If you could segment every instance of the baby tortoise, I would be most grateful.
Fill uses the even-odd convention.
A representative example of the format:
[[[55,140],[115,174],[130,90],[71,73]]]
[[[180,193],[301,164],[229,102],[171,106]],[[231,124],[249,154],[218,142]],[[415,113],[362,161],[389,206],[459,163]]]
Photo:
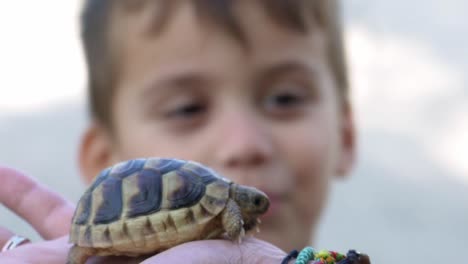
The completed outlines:
[[[256,227],[259,222],[258,217],[267,211],[269,204],[269,199],[264,193],[252,187],[242,186],[222,177],[212,170],[196,162],[176,159],[151,158],[147,159],[135,159],[120,163],[103,170],[81,197],[72,220],[70,240],[74,245],[70,250],[67,264],[83,264],[92,255],[100,256],[117,255],[135,256],[159,252],[188,241],[216,238],[225,233],[234,241],[240,241],[246,232]]]

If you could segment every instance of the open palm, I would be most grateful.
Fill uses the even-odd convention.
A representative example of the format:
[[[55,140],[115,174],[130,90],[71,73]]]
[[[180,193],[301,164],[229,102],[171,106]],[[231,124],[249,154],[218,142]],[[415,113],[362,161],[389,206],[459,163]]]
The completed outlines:
[[[26,244],[12,250],[0,253],[0,263],[39,263],[62,264],[66,262],[68,252],[71,246],[68,242],[68,233],[75,206],[61,196],[35,181],[31,178],[15,170],[0,166],[0,202],[30,224],[43,237],[44,241]],[[194,241],[177,246],[156,255],[136,258],[118,257],[95,257],[90,259],[89,263],[144,263],[148,264],[159,263],[279,263],[285,254],[282,250],[266,242],[253,238],[247,238],[240,244],[234,243],[228,240],[214,240]],[[13,234],[10,230],[0,226],[0,246],[4,245]]]

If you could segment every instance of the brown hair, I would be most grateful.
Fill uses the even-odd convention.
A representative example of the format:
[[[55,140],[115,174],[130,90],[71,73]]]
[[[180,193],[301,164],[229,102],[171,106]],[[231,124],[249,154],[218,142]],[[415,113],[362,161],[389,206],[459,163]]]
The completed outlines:
[[[158,1],[159,15],[154,20],[153,31],[158,32],[167,21],[175,4],[182,0],[85,0],[81,19],[82,37],[89,79],[88,89],[90,109],[92,117],[105,126],[111,126],[111,108],[114,91],[113,84],[114,59],[109,41],[110,22],[113,8],[118,5],[129,12],[140,9],[149,1]],[[323,29],[328,39],[328,52],[329,62],[339,88],[339,93],[344,101],[348,101],[348,82],[342,37],[342,28],[337,0],[258,0],[260,4],[273,21],[284,27],[306,34],[312,21]],[[235,38],[245,44],[246,40],[235,15],[233,6],[237,0],[188,0],[192,3],[200,19],[219,25]]]

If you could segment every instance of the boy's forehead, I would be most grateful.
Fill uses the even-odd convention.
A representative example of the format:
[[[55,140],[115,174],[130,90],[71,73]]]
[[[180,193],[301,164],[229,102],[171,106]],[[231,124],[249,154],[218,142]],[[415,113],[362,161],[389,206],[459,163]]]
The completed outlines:
[[[124,49],[132,53],[137,49],[142,49],[146,44],[148,49],[152,49],[162,55],[167,52],[166,48],[180,52],[197,50],[201,51],[210,44],[215,43],[219,46],[224,44],[235,45],[247,53],[267,51],[266,46],[276,50],[286,43],[302,43],[309,48],[322,48],[324,39],[323,30],[317,27],[312,27],[308,32],[302,32],[286,27],[278,25],[262,8],[257,1],[239,1],[235,10],[239,27],[242,32],[242,39],[238,38],[222,25],[212,23],[199,17],[190,1],[183,2],[168,13],[162,14],[164,10],[158,9],[157,1],[146,1],[149,6],[133,12],[120,8],[115,12],[112,20],[111,41],[113,48],[125,53]]]

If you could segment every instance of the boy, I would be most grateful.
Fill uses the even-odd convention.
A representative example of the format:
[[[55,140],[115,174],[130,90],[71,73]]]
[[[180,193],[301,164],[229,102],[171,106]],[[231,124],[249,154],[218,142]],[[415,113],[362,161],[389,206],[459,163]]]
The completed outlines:
[[[160,1],[121,1],[87,0],[85,6],[83,20],[83,37],[90,81],[90,104],[93,121],[83,138],[80,154],[80,165],[85,182],[89,184],[101,169],[122,160],[146,156],[173,157],[198,161],[211,167],[238,183],[254,186],[266,192],[271,200],[271,208],[263,220],[261,233],[255,236],[261,240],[247,240],[248,259],[242,259],[247,263],[275,263],[285,255],[280,250],[300,249],[309,244],[327,197],[329,185],[334,176],[347,174],[353,164],[354,148],[354,131],[347,93],[347,81],[336,2],[329,0],[301,0],[230,1],[226,0]],[[173,260],[195,251],[203,264],[214,256],[206,257],[196,243],[158,255]],[[219,248],[218,255],[225,253],[225,241],[200,242],[202,248],[210,243],[208,248]],[[264,250],[272,250],[266,256]]]

